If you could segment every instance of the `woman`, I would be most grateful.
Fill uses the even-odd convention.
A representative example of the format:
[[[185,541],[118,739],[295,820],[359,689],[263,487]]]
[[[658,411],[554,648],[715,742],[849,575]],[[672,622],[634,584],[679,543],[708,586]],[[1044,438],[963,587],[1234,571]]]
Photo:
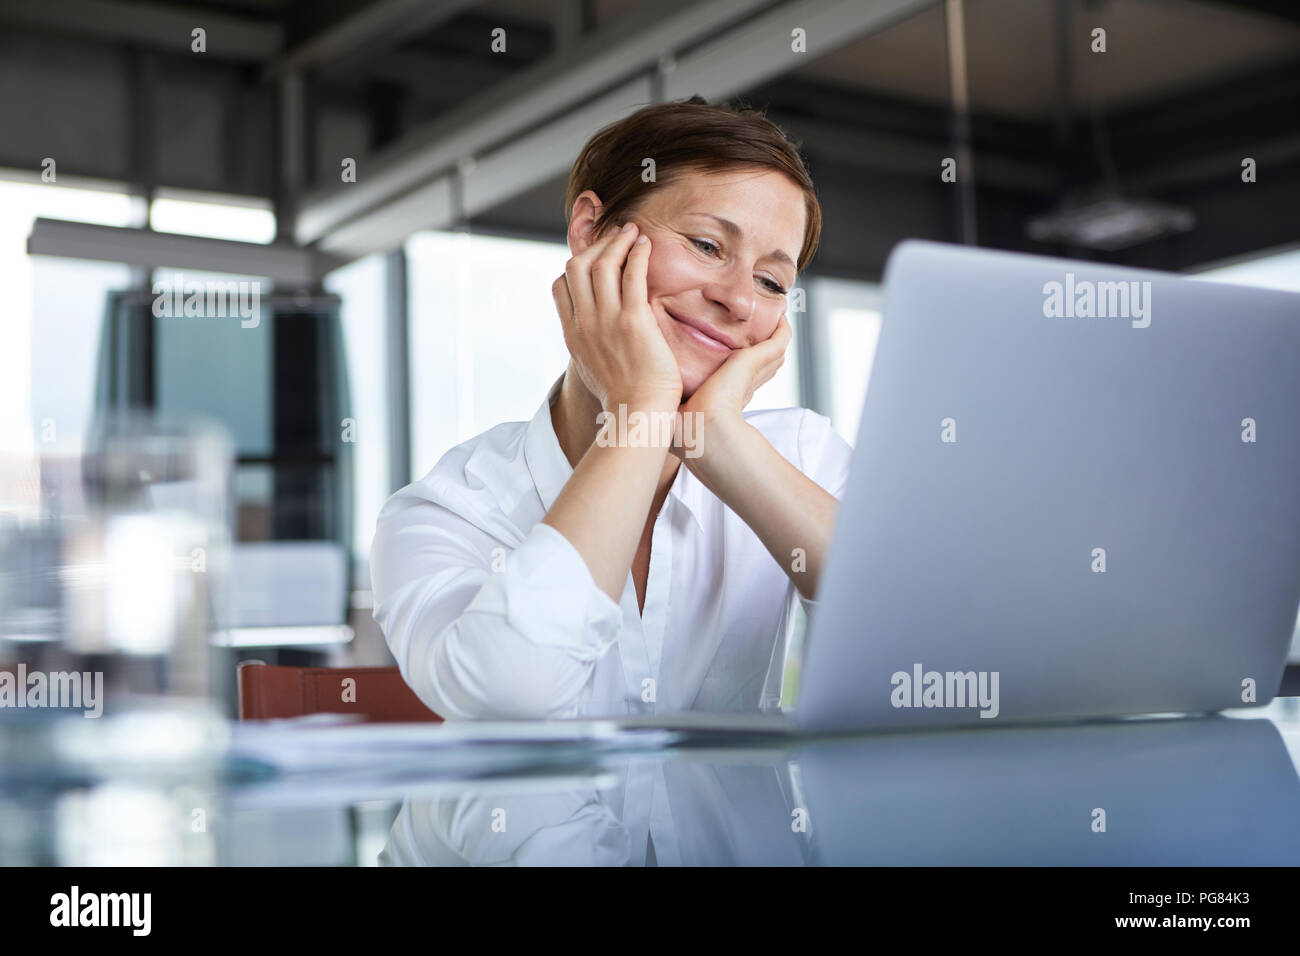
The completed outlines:
[[[777,711],[789,615],[796,600],[813,601],[851,451],[825,418],[803,408],[743,413],[755,390],[778,371],[790,339],[785,298],[818,246],[821,212],[804,163],[779,128],[753,110],[733,111],[693,99],[648,107],[599,131],[587,144],[571,170],[566,199],[571,258],[551,288],[572,360],[530,423],[504,423],[449,451],[426,477],[399,491],[382,510],[371,555],[376,616],[407,683],[443,718],[604,717],[684,711]]]

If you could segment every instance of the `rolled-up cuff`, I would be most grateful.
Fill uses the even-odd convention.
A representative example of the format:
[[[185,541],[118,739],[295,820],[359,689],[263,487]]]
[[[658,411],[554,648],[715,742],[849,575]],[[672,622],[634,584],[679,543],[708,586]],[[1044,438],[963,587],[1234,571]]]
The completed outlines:
[[[621,607],[597,586],[583,558],[563,534],[550,526],[539,522],[520,545],[507,558],[501,573],[507,623],[535,645],[564,649],[576,659],[588,662],[599,660],[617,639],[622,623]]]

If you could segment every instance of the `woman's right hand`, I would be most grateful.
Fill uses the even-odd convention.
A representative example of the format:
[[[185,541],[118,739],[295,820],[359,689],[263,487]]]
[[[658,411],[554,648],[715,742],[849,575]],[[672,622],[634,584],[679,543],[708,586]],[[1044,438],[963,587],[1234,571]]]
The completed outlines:
[[[646,279],[651,242],[632,222],[619,231],[610,233],[567,261],[565,274],[552,283],[553,297],[562,322],[565,342],[583,383],[606,411],[615,412],[619,404],[643,408],[677,409],[681,399],[682,385],[679,367],[649,305]]]

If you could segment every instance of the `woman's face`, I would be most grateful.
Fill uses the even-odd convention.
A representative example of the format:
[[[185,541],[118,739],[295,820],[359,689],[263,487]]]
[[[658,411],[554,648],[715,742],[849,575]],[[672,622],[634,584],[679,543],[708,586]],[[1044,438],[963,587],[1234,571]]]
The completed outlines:
[[[648,302],[679,365],[685,400],[736,350],[770,338],[787,307],[787,295],[797,277],[796,261],[803,244],[806,213],[802,190],[784,174],[766,169],[714,172],[691,171],[655,191],[629,217],[652,242],[647,275]]]

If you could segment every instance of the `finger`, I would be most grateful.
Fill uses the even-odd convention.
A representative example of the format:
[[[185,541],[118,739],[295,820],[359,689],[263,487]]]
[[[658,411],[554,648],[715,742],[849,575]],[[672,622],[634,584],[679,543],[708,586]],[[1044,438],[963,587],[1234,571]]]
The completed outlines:
[[[754,375],[748,383],[744,405],[748,406],[756,392],[773,379],[776,371],[779,366],[774,367],[770,365],[766,365],[760,370],[759,374]]]
[[[576,255],[566,262],[565,271],[566,286],[575,318],[582,316],[594,316],[596,307],[589,274],[587,261]]]
[[[764,366],[759,384],[765,384],[773,378],[784,364],[783,360],[770,363]]]
[[[577,332],[579,328],[576,318],[573,301],[569,291],[568,283],[566,275],[561,275],[552,284],[552,295],[566,335],[571,331]]]
[[[638,234],[636,224],[629,222],[604,249],[591,266],[591,279],[596,305],[602,316],[614,317],[620,312],[623,299],[621,292],[621,280],[628,254]]]
[[[626,264],[622,276],[622,299],[626,302],[648,303],[647,279],[648,265],[652,244],[648,236],[641,234],[633,244],[627,256]]]
[[[597,304],[593,290],[590,272],[592,264],[614,240],[618,235],[617,230],[596,238],[585,250],[570,258],[566,263],[565,273],[574,313],[575,321],[582,315],[595,316]]]
[[[786,315],[782,313],[773,334],[770,338],[779,342],[781,346],[782,352],[789,344],[793,335],[792,327]]]
[[[773,361],[769,358],[764,358],[758,355],[749,355],[743,363],[746,377],[756,387],[764,383],[773,376],[782,363]],[[743,364],[738,360],[737,365]],[[751,352],[758,348],[754,347]]]
[[[601,255],[610,247],[621,234],[617,230],[601,237],[591,244],[587,249],[570,259],[566,264],[566,275],[569,281],[569,290],[572,295],[576,312],[590,316],[594,319],[598,314],[598,304],[593,284],[592,268]]]
[[[782,361],[792,339],[793,331],[785,315],[783,313],[769,338],[753,346],[756,354],[762,356],[762,360],[767,361],[775,360]]]
[[[611,242],[618,238],[622,227],[618,228],[609,228],[601,235],[595,239],[582,251],[573,257],[589,263],[593,261],[601,255]]]

